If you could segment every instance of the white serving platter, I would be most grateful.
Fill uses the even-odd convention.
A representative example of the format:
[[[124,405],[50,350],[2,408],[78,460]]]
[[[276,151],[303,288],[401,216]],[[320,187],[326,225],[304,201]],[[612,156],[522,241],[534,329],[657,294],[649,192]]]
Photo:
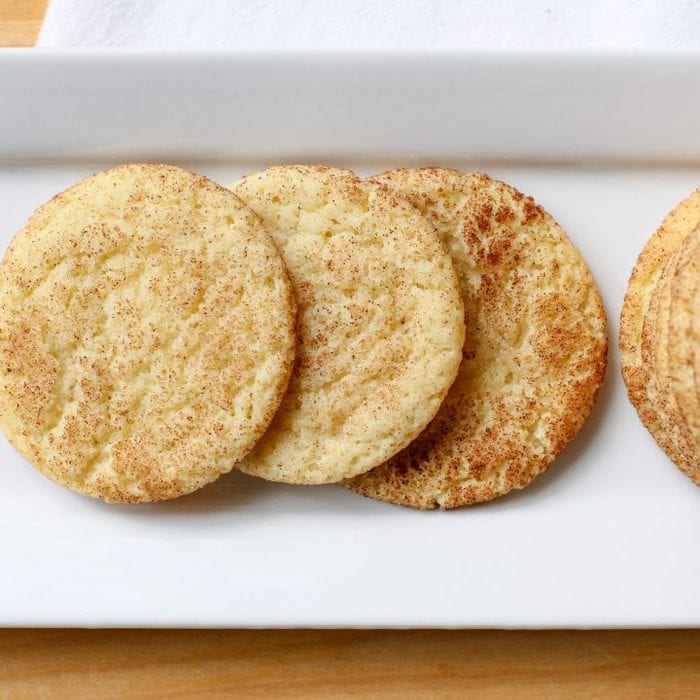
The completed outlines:
[[[700,184],[700,52],[650,53],[252,53],[208,54],[4,50],[0,52],[0,247],[4,247],[37,205],[86,174],[121,161],[163,161],[185,165],[226,184],[242,173],[279,162],[316,161],[347,165],[367,174],[398,165],[443,164],[488,171],[536,197],[562,224],[585,255],[599,283],[609,317],[611,348],[607,379],[591,420],[565,454],[530,488],[490,504],[449,512],[419,512],[366,500],[337,486],[299,487],[273,485],[234,473],[189,498],[146,506],[110,506],[72,494],[44,478],[0,439],[0,624],[8,626],[630,627],[700,626],[700,490],[672,466],[641,425],[623,390],[616,347],[618,317],[628,275],[638,252],[668,210]]]

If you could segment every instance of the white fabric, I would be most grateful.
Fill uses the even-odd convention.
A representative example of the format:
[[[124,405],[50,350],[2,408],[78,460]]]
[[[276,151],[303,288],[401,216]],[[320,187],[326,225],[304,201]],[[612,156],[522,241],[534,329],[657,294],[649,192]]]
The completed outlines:
[[[379,0],[51,0],[38,42],[40,46],[163,48],[181,49],[324,48],[444,48],[491,47],[495,48],[684,47],[700,45],[700,0]]]

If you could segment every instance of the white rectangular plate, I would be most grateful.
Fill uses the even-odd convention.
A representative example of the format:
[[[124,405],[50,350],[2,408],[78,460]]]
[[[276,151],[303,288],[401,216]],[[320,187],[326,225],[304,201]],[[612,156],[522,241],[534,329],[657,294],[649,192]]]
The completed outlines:
[[[82,176],[116,162],[157,160],[183,164],[226,184],[244,172],[285,161],[319,161],[352,166],[364,174],[399,165],[444,164],[483,169],[534,196],[566,228],[587,259],[601,288],[610,323],[611,352],[607,379],[594,414],[573,445],[531,488],[489,504],[451,512],[418,512],[363,499],[337,486],[297,487],[274,485],[233,473],[189,498],[146,506],[110,506],[74,495],[43,478],[0,439],[0,625],[86,626],[308,626],[591,627],[700,625],[700,491],[671,465],[641,425],[623,390],[616,347],[620,304],[635,256],[668,210],[700,184],[700,53],[522,54],[491,53],[257,54],[191,54],[18,51],[0,51],[0,242],[3,249],[35,207]]]

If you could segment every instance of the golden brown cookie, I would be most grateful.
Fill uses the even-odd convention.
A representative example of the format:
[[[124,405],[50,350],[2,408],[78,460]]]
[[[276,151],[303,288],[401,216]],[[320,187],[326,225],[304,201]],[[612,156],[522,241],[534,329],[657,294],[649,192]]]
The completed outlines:
[[[116,502],[154,501],[186,494],[216,479],[249,451],[267,427],[283,395],[293,365],[295,304],[285,268],[273,241],[258,218],[234,194],[201,176],[167,165],[128,165],[89,176],[38,209],[10,244],[0,268],[0,424],[11,443],[48,477],[78,492]]]
[[[299,354],[289,390],[267,433],[239,466],[243,471],[272,480],[306,484],[336,482],[363,472],[383,462],[411,441],[434,416],[458,370],[464,334],[463,309],[454,268],[432,226],[412,207],[379,184],[363,182],[350,171],[316,166],[283,166],[245,177],[232,188],[263,219],[276,241],[288,268],[299,306]]]
[[[416,440],[387,463],[346,483],[350,489],[368,497],[420,508],[451,508],[489,500],[525,486],[547,468],[581,428],[593,405],[604,374],[606,359],[606,320],[598,291],[584,260],[554,219],[532,200],[510,186],[481,174],[442,169],[402,169],[385,173],[370,180],[387,185],[410,202],[432,222],[450,250],[457,271],[464,300],[467,335],[458,376],[435,419]]]
[[[692,438],[681,413],[679,405],[672,387],[669,357],[672,340],[670,336],[670,318],[672,313],[677,314],[681,311],[677,300],[673,298],[674,282],[678,265],[684,258],[685,250],[692,235],[691,233],[671,257],[665,266],[650,299],[649,306],[645,315],[642,331],[642,363],[648,378],[646,388],[646,404],[653,409],[656,422],[654,436],[657,442],[676,465],[687,473],[692,474],[697,460]]]
[[[669,321],[669,381],[682,419],[689,433],[696,455],[700,452],[700,228],[697,228],[686,244],[684,253],[678,264],[674,275],[672,296],[674,300]],[[693,479],[700,484],[700,466],[696,463]]]

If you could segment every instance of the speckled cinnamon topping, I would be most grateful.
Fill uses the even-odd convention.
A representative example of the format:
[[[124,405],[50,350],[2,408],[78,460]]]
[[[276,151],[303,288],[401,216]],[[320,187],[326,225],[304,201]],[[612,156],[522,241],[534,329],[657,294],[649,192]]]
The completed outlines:
[[[159,165],[128,165],[89,177],[40,207],[10,244],[0,269],[0,424],[14,446],[49,477],[80,493],[120,502],[153,501],[188,493],[215,479],[246,454],[267,427],[286,387],[293,362],[295,305],[289,281],[275,245],[257,217],[231,192],[204,178],[174,167]]]
[[[622,371],[629,397],[644,424],[660,446],[674,463],[700,486],[700,450],[697,435],[693,436],[693,424],[698,422],[696,378],[690,367],[694,362],[693,316],[697,305],[697,277],[697,247],[693,246],[700,224],[700,188],[680,203],[665,219],[640,253],[630,278],[621,315],[620,344],[622,355]],[[672,320],[675,325],[674,338],[670,338]]]
[[[667,368],[661,380],[668,383],[668,389],[677,405],[679,415],[687,431],[695,456],[695,468],[691,475],[695,482],[700,485],[700,225],[693,232],[686,241],[683,252],[678,261],[670,284],[672,301],[669,318],[667,349]]]
[[[346,483],[353,491],[378,499],[419,508],[451,508],[489,500],[526,485],[547,468],[581,428],[593,405],[605,371],[607,342],[605,317],[600,297],[586,264],[563,231],[539,205],[510,186],[484,175],[443,169],[401,169],[370,179],[394,189],[432,222],[451,252],[464,300],[467,334],[459,374],[434,420],[413,443],[383,465]]]

